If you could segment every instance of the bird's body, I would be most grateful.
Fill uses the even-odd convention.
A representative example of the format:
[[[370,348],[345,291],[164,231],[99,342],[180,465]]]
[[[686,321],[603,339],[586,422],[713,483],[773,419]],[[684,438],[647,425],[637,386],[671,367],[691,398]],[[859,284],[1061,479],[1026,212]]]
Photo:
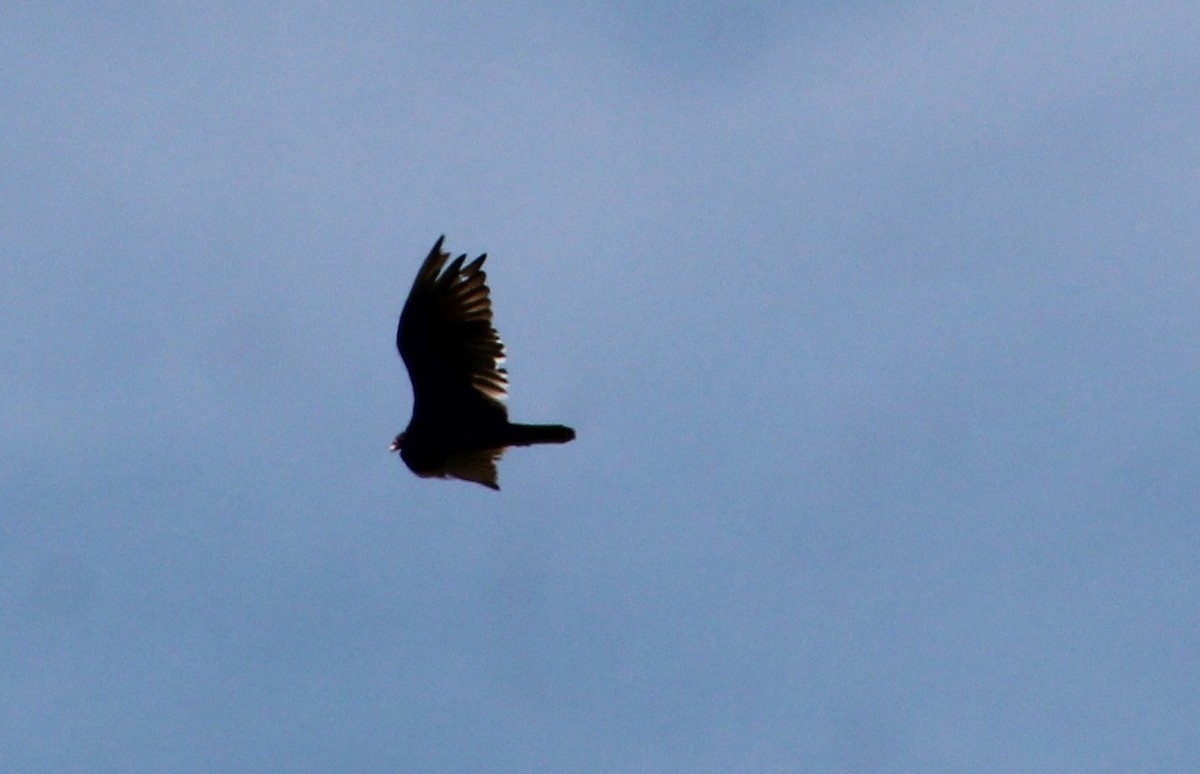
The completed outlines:
[[[527,425],[510,423],[503,402],[507,395],[504,346],[492,324],[490,296],[482,266],[486,253],[465,266],[465,254],[446,265],[449,255],[441,250],[443,238],[439,238],[421,267],[402,311],[397,331],[397,345],[409,373],[414,393],[413,415],[406,430],[391,444],[414,473],[424,477],[454,477],[498,489],[496,463],[509,446],[567,442],[575,438],[573,429],[560,425]]]

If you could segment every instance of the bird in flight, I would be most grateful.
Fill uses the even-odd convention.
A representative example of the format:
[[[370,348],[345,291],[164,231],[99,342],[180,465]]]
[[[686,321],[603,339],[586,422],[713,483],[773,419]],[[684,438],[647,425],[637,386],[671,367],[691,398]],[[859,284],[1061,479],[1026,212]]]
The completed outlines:
[[[420,477],[456,478],[499,490],[496,464],[508,447],[568,442],[576,438],[574,429],[561,425],[510,424],[504,401],[508,393],[504,346],[493,326],[490,293],[482,267],[486,253],[465,265],[465,253],[446,265],[450,255],[442,250],[444,235],[437,240],[419,270],[401,314],[397,331],[397,346],[409,374],[414,394],[413,414],[408,426],[391,444],[411,470]]]

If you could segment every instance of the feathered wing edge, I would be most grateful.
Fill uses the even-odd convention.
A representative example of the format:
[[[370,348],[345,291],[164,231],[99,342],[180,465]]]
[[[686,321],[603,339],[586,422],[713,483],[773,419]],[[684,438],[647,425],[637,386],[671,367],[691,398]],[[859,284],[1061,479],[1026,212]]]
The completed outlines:
[[[397,332],[397,346],[404,357],[403,338],[406,312],[423,305],[425,313],[437,316],[436,325],[448,332],[451,346],[447,353],[451,366],[465,378],[482,395],[501,406],[508,395],[508,372],[501,364],[507,359],[504,345],[492,323],[493,315],[486,275],[482,268],[488,254],[482,254],[464,267],[467,255],[462,253],[447,266],[450,255],[442,250],[444,234],[437,240],[419,270],[402,313]]]
[[[506,359],[505,347],[492,323],[493,317],[489,288],[486,283],[486,273],[481,269],[488,255],[482,254],[464,267],[465,254],[459,256],[446,270],[439,281],[439,295],[443,296],[447,310],[454,318],[461,335],[456,342],[459,365],[469,376],[472,386],[486,397],[498,402],[504,401],[508,395],[508,381],[506,369],[501,365]]]
[[[448,460],[444,469],[445,473],[455,478],[480,484],[493,490],[499,491],[497,463],[504,453],[505,449],[489,449],[455,455]]]

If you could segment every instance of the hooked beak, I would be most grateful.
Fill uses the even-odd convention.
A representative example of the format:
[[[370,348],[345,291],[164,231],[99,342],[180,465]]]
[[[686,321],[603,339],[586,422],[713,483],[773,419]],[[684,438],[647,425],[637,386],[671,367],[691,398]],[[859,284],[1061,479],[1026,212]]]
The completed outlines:
[[[390,452],[398,452],[402,447],[404,439],[404,435],[405,434],[401,433],[391,442],[390,447]]]

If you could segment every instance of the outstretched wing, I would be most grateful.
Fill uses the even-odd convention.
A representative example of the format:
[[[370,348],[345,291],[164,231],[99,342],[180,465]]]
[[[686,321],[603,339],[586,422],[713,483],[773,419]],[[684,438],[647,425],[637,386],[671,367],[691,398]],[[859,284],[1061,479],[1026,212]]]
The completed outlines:
[[[409,373],[414,392],[414,417],[424,414],[431,419],[452,418],[464,420],[463,413],[508,416],[502,401],[507,397],[507,373],[501,364],[506,360],[504,346],[492,323],[493,314],[483,265],[486,253],[465,265],[466,255],[460,255],[446,266],[450,256],[441,250],[444,236],[439,238],[422,264],[401,314],[397,331],[397,345]]]

